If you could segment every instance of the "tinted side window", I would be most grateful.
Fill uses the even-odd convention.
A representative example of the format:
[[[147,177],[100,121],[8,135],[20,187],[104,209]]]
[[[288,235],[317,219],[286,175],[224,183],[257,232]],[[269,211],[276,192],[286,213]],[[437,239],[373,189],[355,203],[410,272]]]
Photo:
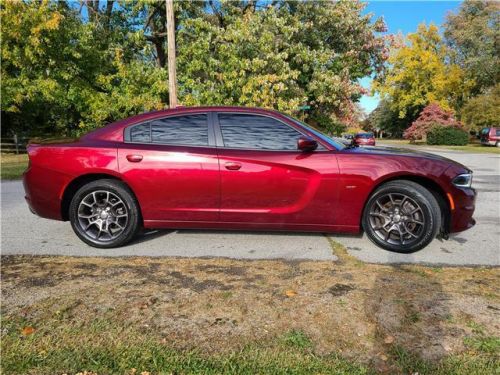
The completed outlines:
[[[208,146],[208,123],[206,114],[178,116],[154,120],[141,124],[130,127],[126,136],[126,141],[142,143],[162,143],[172,145],[177,145]]]
[[[145,143],[149,143],[151,140],[150,128],[150,124],[149,123],[146,123],[142,124],[131,127],[130,132],[130,141],[135,142]]]
[[[229,114],[219,113],[218,117],[225,147],[234,148],[254,149],[275,150],[297,150],[297,140],[303,134],[281,122],[270,117],[246,114]]]
[[[178,116],[155,120],[151,121],[151,126],[152,142],[159,143],[163,143],[173,145],[183,145],[204,146],[208,146],[208,129],[207,114],[194,115]]]

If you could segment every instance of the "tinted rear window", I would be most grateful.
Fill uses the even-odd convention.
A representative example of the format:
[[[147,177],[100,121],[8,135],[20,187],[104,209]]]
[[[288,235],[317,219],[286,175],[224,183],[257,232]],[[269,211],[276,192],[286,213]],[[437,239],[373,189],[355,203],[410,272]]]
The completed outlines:
[[[143,143],[147,143],[151,142],[151,138],[150,125],[149,123],[146,123],[142,124],[131,127],[130,132],[130,141],[135,142]]]
[[[162,143],[174,145],[183,145],[204,146],[208,146],[208,131],[207,114],[198,114],[200,115],[178,116],[151,121],[152,142],[157,143]]]
[[[125,135],[126,141],[141,143],[159,143],[171,145],[204,146],[208,146],[208,123],[206,114],[198,114],[194,115],[175,116],[154,120],[138,125],[132,126]]]

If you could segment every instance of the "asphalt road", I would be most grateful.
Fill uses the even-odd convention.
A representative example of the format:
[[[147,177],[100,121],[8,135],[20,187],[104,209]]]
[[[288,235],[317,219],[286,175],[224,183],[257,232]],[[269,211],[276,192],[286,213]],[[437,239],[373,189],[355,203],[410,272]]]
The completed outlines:
[[[152,231],[141,236],[130,245],[116,249],[96,249],[82,243],[73,233],[69,223],[42,219],[30,213],[24,200],[22,185],[19,181],[1,182],[1,251],[2,255],[13,254],[86,256],[170,256],[193,257],[230,257],[242,259],[273,259],[277,258],[292,259],[336,260],[326,236],[319,234],[301,234],[206,231]],[[477,154],[449,151],[438,154],[458,161],[472,169],[474,173],[473,185],[479,192],[475,217],[478,223],[471,230],[454,235],[447,241],[436,240],[423,250],[409,255],[392,253],[378,248],[364,236],[340,236],[330,235],[332,239],[345,245],[349,253],[363,261],[377,263],[421,263],[437,265],[481,265],[496,266],[500,265],[500,156],[492,154]]]

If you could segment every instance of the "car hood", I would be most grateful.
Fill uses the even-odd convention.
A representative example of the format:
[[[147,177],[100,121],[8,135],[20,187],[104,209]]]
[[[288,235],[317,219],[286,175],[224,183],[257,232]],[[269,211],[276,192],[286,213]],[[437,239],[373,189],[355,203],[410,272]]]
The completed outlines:
[[[469,170],[467,167],[455,161],[445,157],[431,153],[414,150],[405,148],[387,147],[382,147],[378,146],[376,147],[356,147],[344,149],[343,152],[347,152],[361,154],[381,155],[396,156],[410,157],[419,158],[424,158],[429,160],[433,160],[446,163]]]

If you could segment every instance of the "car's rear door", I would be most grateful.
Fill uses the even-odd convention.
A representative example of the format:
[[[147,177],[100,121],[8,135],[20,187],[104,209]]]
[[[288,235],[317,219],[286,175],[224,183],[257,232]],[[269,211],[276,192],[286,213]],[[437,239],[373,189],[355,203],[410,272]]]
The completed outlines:
[[[219,168],[213,131],[210,125],[211,113],[190,113],[160,118],[125,128],[124,143],[118,150],[119,169],[121,173],[138,198],[145,221],[218,221],[220,190]]]
[[[320,224],[329,225],[333,223],[338,182],[338,168],[335,155],[322,146],[314,152],[302,152],[297,149],[297,140],[302,134],[299,129],[281,119],[266,115],[251,113],[243,113],[219,112],[214,119],[214,126],[218,147],[218,152],[221,172],[221,202],[220,221],[228,223],[269,224],[269,227],[297,225],[309,225]]]

